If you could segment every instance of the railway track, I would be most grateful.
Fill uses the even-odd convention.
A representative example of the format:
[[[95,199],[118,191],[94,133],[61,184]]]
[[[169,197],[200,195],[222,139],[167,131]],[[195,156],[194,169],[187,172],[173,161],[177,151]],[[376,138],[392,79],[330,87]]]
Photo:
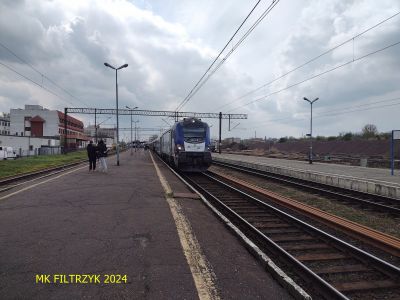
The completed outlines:
[[[337,299],[400,299],[400,269],[323,231],[308,224],[248,194],[226,182],[220,178],[209,173],[181,175],[188,182],[252,240],[259,248],[282,263],[285,269],[290,272],[294,271],[304,282],[307,288],[316,298]]]
[[[0,179],[0,193],[7,191],[20,186],[28,182],[34,181],[39,179],[48,177],[59,173],[74,167],[83,163],[87,163],[87,158],[71,163],[55,167],[19,175]],[[115,151],[110,151],[109,156],[115,155]]]
[[[19,175],[6,178],[0,180],[0,193],[16,188],[28,182],[51,176],[59,173],[83,163],[87,162],[86,158],[85,160],[80,161],[56,167],[46,169],[38,171]]]
[[[378,211],[398,216],[400,216],[400,200],[393,198],[358,191],[342,188],[320,183],[309,181],[287,176],[254,169],[227,163],[217,162],[219,161],[213,161],[213,165],[225,167],[234,170],[271,180],[281,184],[285,184],[291,186],[310,192],[319,194],[325,197],[329,197],[339,201],[345,202],[347,204],[365,209],[378,210]]]

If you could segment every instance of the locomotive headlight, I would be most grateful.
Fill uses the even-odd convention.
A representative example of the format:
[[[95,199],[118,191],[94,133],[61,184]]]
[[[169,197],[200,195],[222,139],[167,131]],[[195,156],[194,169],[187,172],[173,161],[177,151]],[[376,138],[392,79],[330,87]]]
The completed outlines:
[[[184,146],[179,144],[176,145],[177,150],[181,151],[184,150]]]

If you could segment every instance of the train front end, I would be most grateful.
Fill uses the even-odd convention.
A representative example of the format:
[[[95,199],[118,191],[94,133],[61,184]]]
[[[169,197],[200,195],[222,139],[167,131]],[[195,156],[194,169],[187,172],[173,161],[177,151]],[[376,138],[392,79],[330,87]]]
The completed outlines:
[[[210,147],[210,130],[208,124],[196,118],[187,118],[182,121],[177,123],[175,129],[174,147],[175,147],[174,163],[177,168],[183,171],[190,172],[201,172],[208,169],[212,162]]]

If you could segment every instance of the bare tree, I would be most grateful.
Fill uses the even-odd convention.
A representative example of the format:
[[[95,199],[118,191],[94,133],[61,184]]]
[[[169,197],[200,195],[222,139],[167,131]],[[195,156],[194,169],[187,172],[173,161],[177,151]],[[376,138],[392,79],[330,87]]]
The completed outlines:
[[[374,138],[378,135],[378,131],[376,125],[372,124],[366,124],[362,129],[362,136],[367,139]]]

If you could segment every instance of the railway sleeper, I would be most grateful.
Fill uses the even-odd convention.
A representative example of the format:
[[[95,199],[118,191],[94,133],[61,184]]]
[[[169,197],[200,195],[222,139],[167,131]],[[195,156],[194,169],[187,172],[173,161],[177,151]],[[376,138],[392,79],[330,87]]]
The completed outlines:
[[[280,236],[272,237],[271,239],[275,242],[296,241],[305,241],[309,240],[317,241],[317,239],[309,235],[305,235],[301,234],[303,235],[287,236]]]
[[[249,201],[241,200],[225,200],[224,203],[229,206],[236,204],[238,205],[241,204],[247,204],[248,202]]]
[[[276,228],[265,228],[265,226],[261,231],[265,234],[267,235],[272,234],[289,234],[298,233],[302,233],[302,231],[295,227],[291,228],[286,228],[282,229]],[[262,229],[258,227],[257,227],[257,229]]]
[[[240,216],[244,216],[249,219],[254,218],[259,220],[263,220],[263,217],[266,221],[271,220],[276,220],[282,222],[282,219],[279,218],[272,214],[270,214],[263,212],[259,212],[253,213],[255,212],[250,213],[248,212],[244,212],[240,214],[242,215]]]
[[[355,272],[365,272],[373,270],[364,265],[360,264],[354,264],[352,265],[344,265],[336,266],[322,267],[318,267],[314,269],[315,272],[320,275],[327,274],[346,273],[350,272],[354,273]]]
[[[249,210],[252,211],[257,208],[254,207],[254,205],[245,205],[240,203],[238,204],[234,203],[234,204],[229,203],[228,205],[229,207],[230,208],[234,210],[241,210],[245,211]],[[227,204],[226,202],[225,204]],[[262,211],[261,209],[260,211]]]
[[[374,281],[365,281],[351,282],[347,282],[335,283],[333,284],[335,288],[342,292],[349,292],[368,291],[380,289],[395,288],[399,288],[399,283],[396,282],[391,280],[378,280]]]
[[[289,244],[283,245],[280,246],[286,250],[286,251],[303,250],[307,250],[326,249],[332,249],[332,247],[324,243],[312,243],[314,244],[306,243],[298,243],[293,245]]]
[[[295,226],[285,223],[278,222],[264,221],[257,221],[259,220],[251,222],[253,226],[260,230],[266,228],[286,228],[288,229],[292,228],[296,228]]]
[[[265,212],[265,210],[261,208],[259,208],[252,206],[250,208],[250,206],[246,208],[238,207],[231,208],[234,210],[234,211],[240,214],[257,213],[261,213],[267,216],[273,216],[269,213]]]
[[[308,253],[300,255],[295,256],[297,260],[304,262],[305,261],[315,261],[334,260],[347,258],[349,257],[341,253],[335,252],[331,253]]]

